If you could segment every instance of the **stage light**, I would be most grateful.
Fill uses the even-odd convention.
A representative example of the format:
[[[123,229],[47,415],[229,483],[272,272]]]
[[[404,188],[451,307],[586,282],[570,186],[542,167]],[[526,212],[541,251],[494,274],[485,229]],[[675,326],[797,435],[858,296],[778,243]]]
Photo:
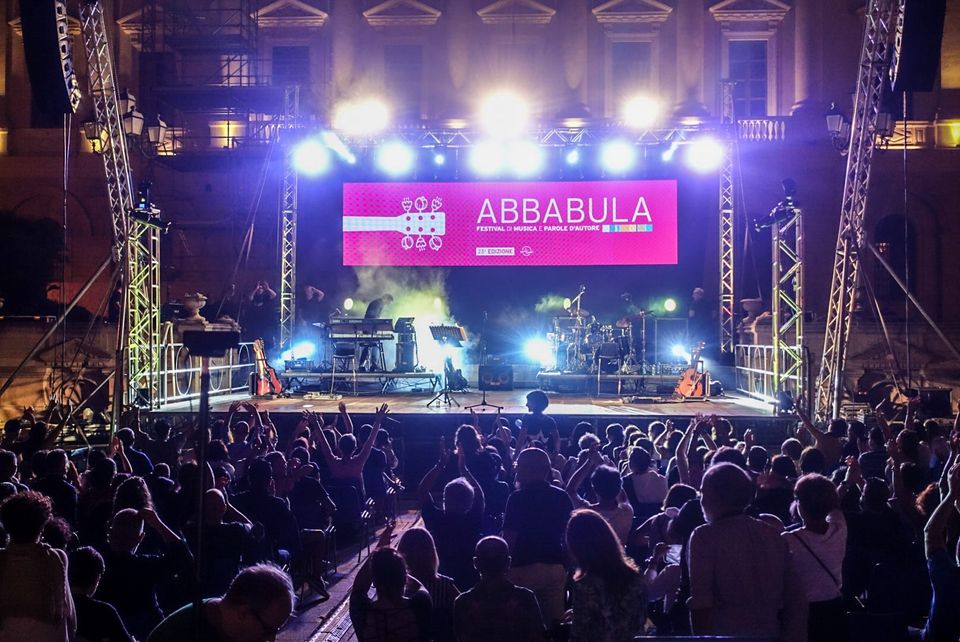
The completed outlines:
[[[530,360],[535,362],[544,368],[549,369],[555,367],[555,355],[551,343],[545,339],[539,338],[531,338],[524,345],[524,354]]]
[[[679,146],[679,142],[674,140],[666,150],[662,153],[661,158],[664,162],[670,162],[672,161]]]
[[[390,115],[386,104],[379,100],[370,98],[360,100],[343,102],[337,105],[334,111],[332,122],[334,128],[351,136],[370,136],[384,131],[389,125]]]
[[[354,305],[354,301],[353,299],[349,297],[345,299],[343,303],[343,307],[344,311],[349,311],[353,309]]]
[[[480,175],[485,176],[494,174],[502,170],[504,162],[504,156],[502,147],[498,144],[493,142],[480,142],[471,149],[470,156],[470,164],[473,171]]]
[[[664,309],[668,312],[675,312],[678,306],[676,300],[672,298],[667,298],[664,302]]]
[[[513,138],[524,132],[527,127],[530,117],[529,106],[526,101],[516,94],[506,90],[496,92],[490,95],[482,102],[479,113],[479,120],[482,128],[491,135],[501,139]]]
[[[282,361],[290,361],[300,359],[310,359],[317,354],[317,345],[311,341],[302,341],[297,343],[290,348],[284,351],[281,356]]]
[[[601,149],[601,163],[605,170],[614,173],[621,173],[626,171],[632,167],[636,160],[636,150],[634,146],[628,142],[623,140],[613,140],[604,143]]]
[[[723,147],[718,141],[713,138],[707,137],[701,137],[689,144],[686,148],[684,154],[686,164],[692,169],[700,173],[707,173],[718,170],[723,161],[725,152]]]
[[[580,161],[580,153],[577,148],[573,148],[566,152],[564,158],[567,165],[577,165]]]
[[[409,173],[413,168],[415,163],[416,157],[415,151],[407,144],[401,141],[388,141],[378,148],[376,155],[376,162],[378,167],[386,173],[392,176],[399,176]]]
[[[440,166],[445,165],[446,160],[446,156],[441,152],[435,152],[433,156],[433,161],[435,165]]]
[[[437,310],[441,310],[442,308],[442,301],[440,297],[435,297],[433,301],[433,307]]]
[[[321,133],[321,140],[325,145],[345,162],[352,165],[356,163],[357,159],[355,155],[337,134],[331,131],[325,131]]]
[[[678,359],[682,359],[688,363],[692,357],[684,346],[679,344],[671,346],[671,354]]]
[[[631,98],[625,102],[622,108],[622,118],[626,126],[635,129],[646,129],[655,125],[660,115],[660,103],[648,95],[638,95]]]
[[[572,304],[572,300],[569,298],[564,298],[562,304],[564,310],[568,310],[571,308]]]
[[[297,145],[293,150],[292,155],[293,166],[298,172],[307,176],[317,176],[326,172],[329,168],[331,162],[329,149],[318,141],[314,140],[305,140]]]
[[[536,143],[528,141],[522,141],[510,144],[506,151],[507,163],[512,173],[521,177],[526,177],[531,176],[539,172],[542,167],[544,160],[544,152]]]

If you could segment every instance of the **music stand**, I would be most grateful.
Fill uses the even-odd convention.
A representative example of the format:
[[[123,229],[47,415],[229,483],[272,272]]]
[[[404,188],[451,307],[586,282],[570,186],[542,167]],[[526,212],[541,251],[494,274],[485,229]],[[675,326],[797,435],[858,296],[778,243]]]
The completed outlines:
[[[443,347],[461,348],[466,340],[466,334],[463,328],[459,326],[438,325],[429,327],[432,338]],[[440,403],[448,406],[452,405],[461,406],[451,394],[449,375],[452,368],[452,360],[450,356],[444,356],[444,387],[427,403],[427,407],[431,407],[435,403]]]

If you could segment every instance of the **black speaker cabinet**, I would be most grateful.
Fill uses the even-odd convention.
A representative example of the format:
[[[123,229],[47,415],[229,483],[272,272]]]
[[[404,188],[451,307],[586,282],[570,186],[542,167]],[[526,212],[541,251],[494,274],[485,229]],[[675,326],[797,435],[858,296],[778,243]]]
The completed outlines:
[[[20,7],[25,59],[32,89],[32,100],[37,111],[47,116],[75,112],[81,100],[81,94],[72,59],[72,49],[65,1],[59,0],[20,0]]]
[[[482,391],[504,391],[513,390],[513,368],[509,365],[481,365],[479,368],[479,383],[478,388]]]
[[[918,393],[921,401],[920,406],[922,411],[925,416],[935,418],[948,418],[954,416],[953,409],[951,403],[951,388],[919,388]]]
[[[932,91],[934,87],[940,59],[946,8],[946,0],[907,0],[904,11],[902,39],[899,58],[896,68],[894,91]]]

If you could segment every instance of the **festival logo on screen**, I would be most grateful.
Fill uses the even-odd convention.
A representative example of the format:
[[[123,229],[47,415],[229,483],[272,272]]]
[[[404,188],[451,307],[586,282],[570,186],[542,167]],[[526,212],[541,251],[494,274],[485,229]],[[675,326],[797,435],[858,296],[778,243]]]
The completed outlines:
[[[675,264],[677,260],[677,204],[676,181],[658,180],[650,181],[616,181],[520,183],[372,183],[344,185],[343,249],[345,265],[447,266],[488,265],[618,265]]]

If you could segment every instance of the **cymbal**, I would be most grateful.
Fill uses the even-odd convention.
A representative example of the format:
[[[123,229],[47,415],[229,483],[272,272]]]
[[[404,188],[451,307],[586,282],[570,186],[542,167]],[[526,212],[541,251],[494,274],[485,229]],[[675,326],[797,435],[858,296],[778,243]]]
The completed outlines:
[[[587,317],[592,316],[590,312],[585,309],[578,310],[571,308],[567,312],[570,317]]]

